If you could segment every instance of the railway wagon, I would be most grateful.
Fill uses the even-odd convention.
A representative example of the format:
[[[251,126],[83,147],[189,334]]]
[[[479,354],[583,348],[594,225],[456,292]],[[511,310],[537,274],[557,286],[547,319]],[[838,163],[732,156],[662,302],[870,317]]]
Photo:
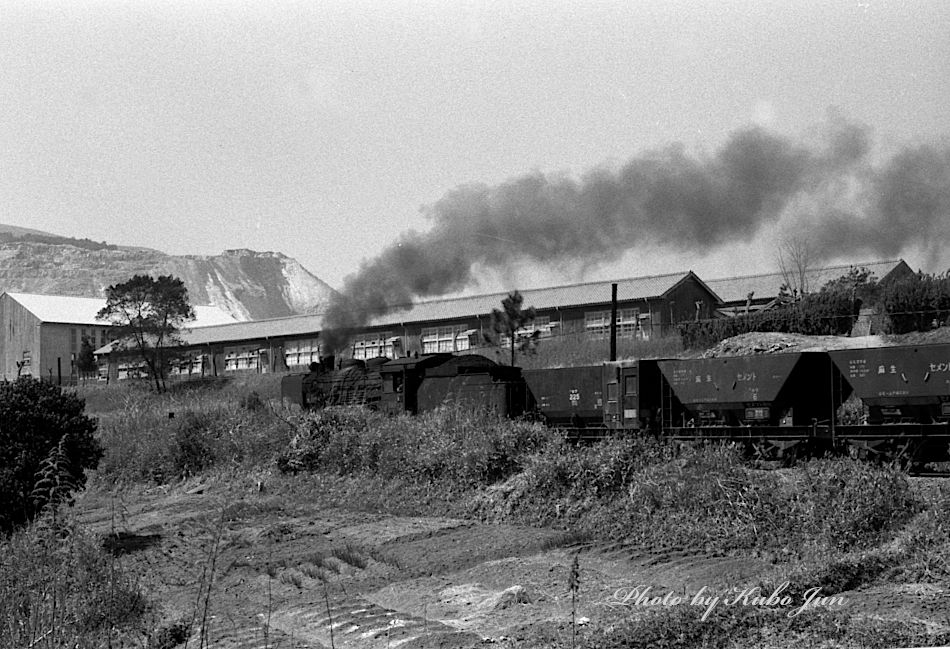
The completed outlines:
[[[838,426],[835,432],[837,438],[858,449],[862,455],[902,460],[915,464],[950,461],[950,344],[890,347],[830,351],[829,356],[839,371],[842,378],[862,401],[867,413],[863,425]]]
[[[658,431],[660,424],[658,417],[661,400],[661,381],[658,361],[653,360],[606,361],[603,366],[603,391],[605,395],[603,418],[605,428],[611,431]]]
[[[444,405],[455,405],[462,408],[492,411],[503,416],[517,416],[523,413],[525,401],[525,387],[520,368],[500,365],[482,355],[470,354],[459,356],[451,356],[444,362],[425,369],[416,397],[418,411],[430,411]]]
[[[523,374],[527,389],[527,407],[542,416],[548,425],[561,428],[582,429],[603,427],[603,365],[598,365],[562,368],[525,370]]]
[[[745,443],[754,454],[768,458],[780,458],[803,451],[817,452],[830,447],[833,441],[827,431],[833,424],[839,406],[850,391],[850,387],[839,379],[836,369],[826,354],[817,351],[785,354],[659,361],[658,366],[664,380],[661,402],[663,434],[679,439],[694,440],[709,438],[727,439]]]
[[[594,430],[615,432],[624,431],[657,430],[659,425],[657,417],[660,391],[660,377],[656,362],[652,360],[629,360],[625,361],[609,361],[599,365],[524,371],[524,378],[528,390],[529,406],[542,416],[549,425],[576,430],[581,436],[587,436]]]

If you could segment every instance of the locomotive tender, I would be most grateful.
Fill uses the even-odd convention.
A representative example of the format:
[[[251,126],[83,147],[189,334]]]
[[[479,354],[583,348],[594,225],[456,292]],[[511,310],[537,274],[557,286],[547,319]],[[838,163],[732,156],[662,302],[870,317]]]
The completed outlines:
[[[394,360],[351,361],[334,370],[332,360],[307,375],[289,375],[282,382],[282,394],[291,401],[307,407],[361,403],[391,414],[425,412],[448,403],[459,403],[509,416],[536,415],[573,437],[590,438],[619,433],[662,435],[688,444],[712,439],[741,443],[751,455],[769,460],[844,450],[865,457],[902,461],[912,465],[950,461],[950,344],[942,344],[698,359],[608,361],[597,365],[524,371],[496,363],[479,355],[432,354]],[[852,393],[862,401],[866,415],[860,423],[841,423],[838,409]]]

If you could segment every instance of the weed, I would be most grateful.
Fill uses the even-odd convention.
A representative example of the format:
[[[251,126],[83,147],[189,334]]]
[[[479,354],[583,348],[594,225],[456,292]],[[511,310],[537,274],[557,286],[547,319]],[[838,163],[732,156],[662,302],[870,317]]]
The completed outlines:
[[[239,404],[241,408],[251,411],[257,411],[262,410],[267,406],[264,400],[257,392],[253,390],[240,398]]]
[[[148,649],[173,649],[186,642],[190,634],[190,626],[187,621],[181,620],[164,626],[150,635],[147,646]]]
[[[293,585],[299,589],[303,587],[303,576],[299,570],[291,569],[281,573],[280,580],[283,583]]]
[[[102,548],[101,542],[68,517],[53,524],[50,518],[45,518],[0,540],[0,646],[18,647],[89,646],[106,646],[123,634],[134,635],[145,623],[149,607],[138,580]]]
[[[306,576],[314,580],[325,581],[329,579],[330,575],[328,571],[323,567],[307,562],[300,567],[300,571]]]
[[[571,616],[572,634],[571,643],[572,649],[576,646],[576,619],[577,599],[580,583],[579,552],[574,554],[569,575],[569,589],[571,593]]]
[[[591,542],[594,538],[592,532],[588,530],[571,529],[554,535],[545,540],[540,547],[540,551],[547,551],[562,548],[579,546]]]
[[[362,569],[366,568],[368,564],[367,560],[356,546],[347,543],[344,547],[335,547],[332,551],[332,555],[346,564]]]

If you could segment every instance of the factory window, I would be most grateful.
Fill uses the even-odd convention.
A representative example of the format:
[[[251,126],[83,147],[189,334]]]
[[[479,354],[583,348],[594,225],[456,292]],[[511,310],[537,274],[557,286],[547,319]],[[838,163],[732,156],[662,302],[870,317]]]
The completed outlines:
[[[366,360],[383,356],[391,358],[396,358],[391,341],[393,337],[391,331],[358,335],[354,338],[352,351],[354,359]]]
[[[72,352],[78,351],[78,347],[77,328],[70,328],[71,350]]]
[[[306,367],[312,362],[319,362],[320,356],[320,346],[317,337],[287,342],[284,347],[285,360],[288,367]]]
[[[117,379],[140,378],[148,378],[148,369],[143,360],[138,362],[119,363],[117,370]]]
[[[256,348],[247,347],[245,348],[231,349],[225,353],[225,370],[228,371],[254,369],[258,368],[258,361],[259,353]]]
[[[537,331],[540,338],[552,337],[552,328],[558,326],[558,322],[550,323],[550,316],[537,316],[530,325],[521,329],[516,333],[519,340],[529,337]],[[498,339],[498,344],[502,347],[508,347],[510,343],[509,337],[504,334],[499,334]]]
[[[470,333],[476,330],[469,330],[463,325],[456,326],[423,328],[421,334],[422,349],[423,353],[451,352],[470,349]]]
[[[542,336],[550,336],[550,316],[536,316],[529,327],[533,330],[540,331]]]
[[[599,311],[585,313],[585,328],[589,335],[595,338],[602,338],[610,335],[610,311]],[[619,309],[617,316],[617,331],[618,337],[635,337],[639,329],[639,309]]]
[[[463,351],[468,350],[473,347],[472,343],[473,339],[477,333],[477,330],[473,329],[468,329],[458,333],[455,338],[455,347],[456,351]]]
[[[199,353],[189,353],[171,361],[170,373],[174,375],[179,375],[202,374],[203,366],[203,361],[204,355]]]

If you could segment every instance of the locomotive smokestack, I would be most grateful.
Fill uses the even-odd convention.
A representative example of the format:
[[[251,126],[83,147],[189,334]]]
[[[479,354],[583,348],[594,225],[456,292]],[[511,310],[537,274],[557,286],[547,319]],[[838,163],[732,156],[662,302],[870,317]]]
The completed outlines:
[[[513,262],[588,264],[610,262],[636,247],[706,253],[725,245],[750,241],[768,224],[783,223],[807,230],[816,252],[895,254],[910,244],[920,244],[936,252],[950,244],[950,230],[942,221],[950,211],[950,145],[909,147],[879,164],[871,161],[868,128],[838,119],[827,125],[822,143],[800,143],[757,127],[738,130],[713,154],[689,155],[681,144],[635,156],[617,169],[598,167],[576,178],[561,174],[530,173],[495,186],[472,184],[456,188],[423,210],[432,226],[424,233],[410,231],[347,279],[341,296],[333,301],[326,319],[328,349],[342,349],[348,330],[357,330],[371,320],[415,300],[460,290],[472,283],[476,265],[505,270]]]

